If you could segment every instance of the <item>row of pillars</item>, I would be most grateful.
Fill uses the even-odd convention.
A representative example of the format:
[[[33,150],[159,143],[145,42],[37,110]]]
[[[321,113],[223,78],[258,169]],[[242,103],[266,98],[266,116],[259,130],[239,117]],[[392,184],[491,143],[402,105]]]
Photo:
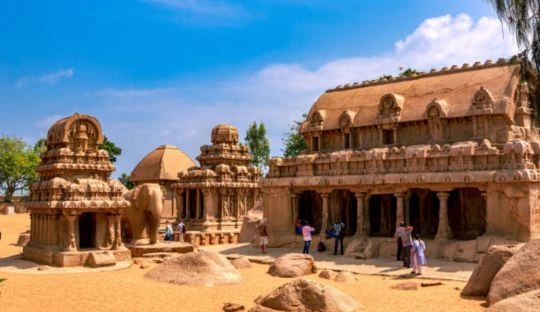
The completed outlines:
[[[435,239],[448,239],[451,232],[448,221],[448,204],[449,192],[437,192],[437,196],[439,199],[439,222],[436,236]],[[364,236],[368,234],[364,225],[364,220],[369,218],[369,212],[364,209],[366,193],[360,192],[354,194],[357,201],[357,227],[355,236]],[[320,193],[322,200],[322,228],[320,234],[323,237],[326,233],[329,222],[328,218],[329,214],[329,199],[330,193]],[[400,223],[405,223],[404,212],[404,193],[395,193],[396,201],[396,229]],[[294,224],[298,215],[298,194],[292,194],[292,223]]]

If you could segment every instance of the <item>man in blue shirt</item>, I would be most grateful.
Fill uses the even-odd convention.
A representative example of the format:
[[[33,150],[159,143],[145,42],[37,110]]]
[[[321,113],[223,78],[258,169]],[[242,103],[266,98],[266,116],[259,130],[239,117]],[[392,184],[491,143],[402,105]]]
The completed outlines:
[[[333,233],[335,237],[334,255],[337,255],[338,243],[340,244],[340,248],[341,254],[342,256],[344,253],[344,247],[343,242],[345,231],[345,224],[340,220],[338,220],[333,226]]]

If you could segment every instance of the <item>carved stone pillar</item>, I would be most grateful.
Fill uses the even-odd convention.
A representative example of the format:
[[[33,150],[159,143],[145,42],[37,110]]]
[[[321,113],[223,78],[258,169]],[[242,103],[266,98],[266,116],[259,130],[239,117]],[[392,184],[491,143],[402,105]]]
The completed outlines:
[[[65,215],[68,222],[67,244],[64,250],[65,251],[77,251],[74,229],[74,223],[77,217],[76,215]]]
[[[191,190],[187,189],[184,191],[186,192],[185,195],[186,200],[185,203],[185,217],[186,219],[190,219],[192,216],[190,214],[190,191]]]
[[[354,195],[357,201],[357,227],[355,235],[358,236],[362,235],[366,235],[366,233],[364,225],[364,202],[366,194],[364,193],[355,193]]]
[[[200,219],[201,217],[201,198],[200,189],[197,189],[196,192],[196,214],[195,219]]]
[[[112,249],[117,249],[115,250],[121,249],[125,249],[125,247],[122,241],[121,234],[121,220],[122,216],[120,215],[116,215],[114,216],[115,226],[114,240],[112,245]]]
[[[292,224],[296,224],[296,220],[298,217],[298,205],[299,195],[295,193],[291,193],[290,198],[291,216],[291,220]]]
[[[178,195],[178,199],[177,204],[178,212],[177,217],[180,219],[184,219],[185,217],[185,207],[184,194],[184,190],[182,189],[178,190],[177,188],[176,193]]]
[[[439,221],[438,226],[437,233],[435,238],[445,240],[449,238],[451,233],[448,223],[448,205],[447,207],[449,194],[448,192],[437,192],[437,196],[439,199]]]
[[[394,195],[396,198],[396,228],[398,228],[400,223],[405,223],[404,212],[404,194],[402,193],[395,193]]]
[[[329,212],[328,214],[329,208],[329,193],[321,193],[322,201],[323,199],[322,210],[322,221],[320,234],[323,238],[325,236],[329,220],[328,221]]]

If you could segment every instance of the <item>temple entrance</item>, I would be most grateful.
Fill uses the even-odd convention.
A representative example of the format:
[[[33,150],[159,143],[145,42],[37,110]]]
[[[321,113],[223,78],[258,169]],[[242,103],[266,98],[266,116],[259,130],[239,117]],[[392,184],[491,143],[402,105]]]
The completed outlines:
[[[430,238],[434,238],[437,232],[439,217],[439,200],[435,192],[425,189],[410,189],[407,195],[408,201],[406,202],[408,214],[408,217],[405,221],[414,227],[413,233],[419,234],[423,237]]]
[[[345,230],[345,236],[351,236],[355,234],[357,226],[357,199],[351,191],[347,190],[335,190],[331,193],[330,200],[329,217],[329,221],[331,224],[341,219],[346,225]]]
[[[376,195],[371,195],[369,201],[369,227],[371,236],[381,236],[386,237],[393,236],[395,231],[396,215],[396,197],[392,194],[380,194]]]
[[[297,219],[309,221],[307,222],[316,229],[315,234],[317,234],[320,232],[322,225],[322,198],[317,192],[313,191],[305,191],[300,194],[299,202],[299,206]]]
[[[94,239],[96,231],[96,220],[95,213],[89,212],[84,212],[79,217],[79,249],[96,248]]]
[[[186,192],[187,197],[186,200],[186,218],[191,219],[195,219],[196,217],[197,203],[197,190],[195,189],[187,189]]]
[[[479,236],[483,235],[486,229],[486,224],[485,220],[486,216],[486,203],[480,191],[475,188],[459,188],[451,192],[448,201],[448,207],[449,225],[452,233],[452,237],[461,240],[467,240],[474,239]]]

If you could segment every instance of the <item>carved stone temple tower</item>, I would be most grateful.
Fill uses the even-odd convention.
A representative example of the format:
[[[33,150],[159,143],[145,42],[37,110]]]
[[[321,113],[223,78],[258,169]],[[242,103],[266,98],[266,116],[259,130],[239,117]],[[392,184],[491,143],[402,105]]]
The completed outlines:
[[[123,246],[121,238],[121,218],[123,211],[130,204],[121,196],[127,191],[119,181],[109,179],[111,172],[115,169],[109,160],[107,151],[97,149],[103,141],[102,127],[95,117],[76,114],[58,121],[49,129],[47,137],[47,150],[41,154],[41,162],[37,169],[40,176],[40,181],[33,183],[30,188],[30,200],[28,204],[31,220],[31,239],[27,246],[23,248],[23,255],[26,259],[57,266],[79,266],[83,265],[94,266],[111,265],[119,261],[130,259],[130,251]]]
[[[194,167],[185,172],[179,172],[179,182],[172,186],[176,194],[178,209],[178,215],[188,226],[188,234],[186,238],[190,242],[203,245],[237,242],[244,216],[249,208],[253,207],[260,196],[260,170],[251,164],[252,158],[246,145],[238,143],[238,129],[229,125],[218,125],[213,128],[211,137],[212,145],[204,145],[200,147],[201,153],[197,158],[201,167]]]

